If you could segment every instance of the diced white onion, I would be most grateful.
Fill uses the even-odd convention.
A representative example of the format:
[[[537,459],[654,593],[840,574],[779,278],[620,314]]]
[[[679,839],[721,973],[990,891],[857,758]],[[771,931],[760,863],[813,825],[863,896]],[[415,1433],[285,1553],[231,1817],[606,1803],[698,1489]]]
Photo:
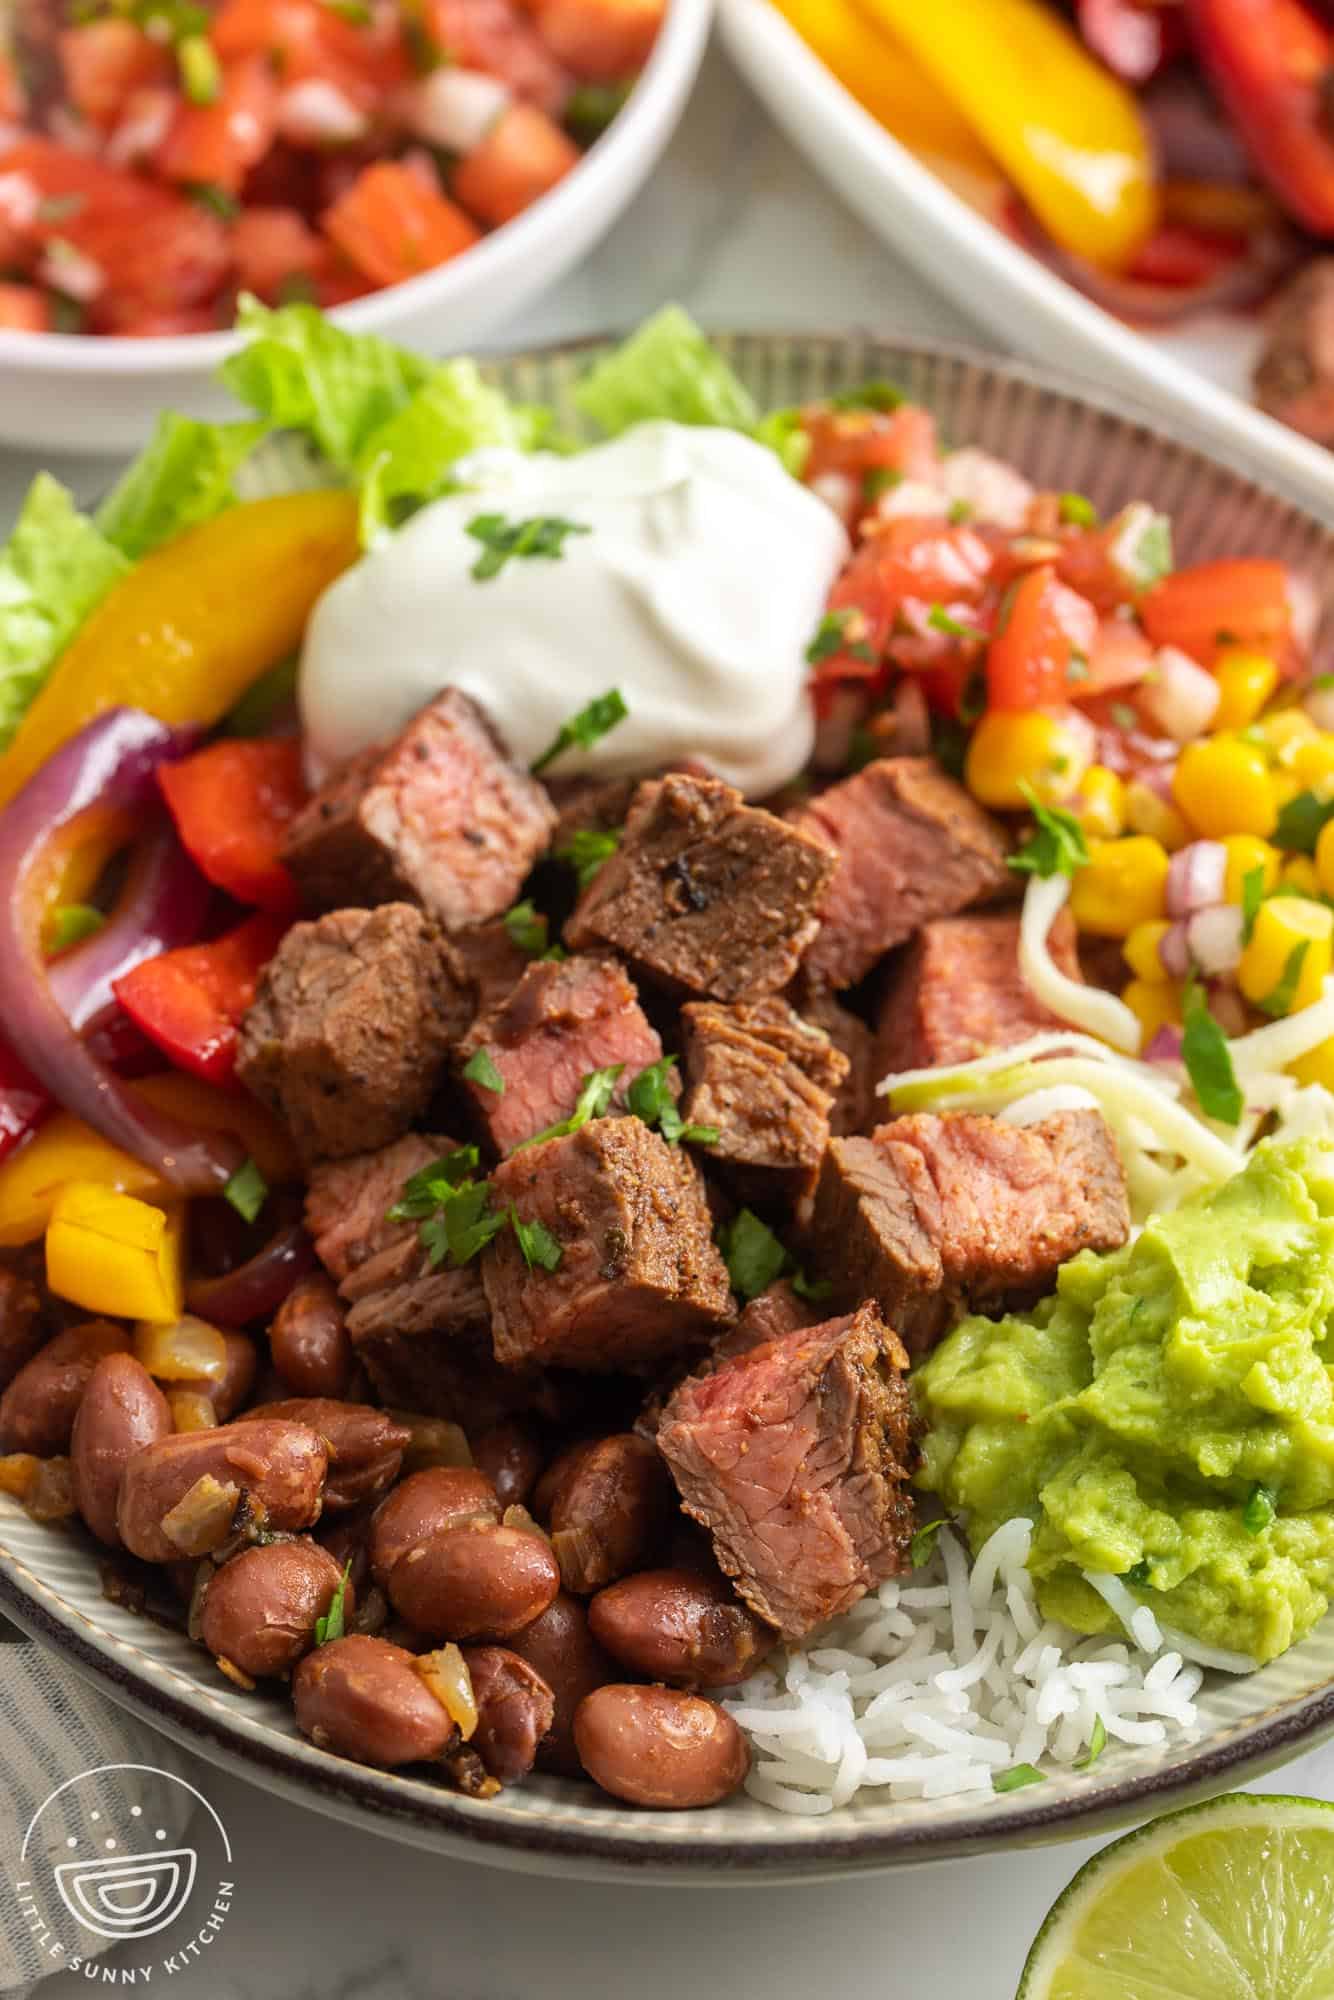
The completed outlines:
[[[1224,901],[1227,864],[1227,851],[1221,842],[1210,840],[1195,840],[1173,853],[1169,864],[1165,887],[1166,911],[1170,918],[1189,917],[1193,912]]]
[[[15,228],[26,229],[36,220],[42,198],[39,188],[29,175],[18,171],[0,174],[0,218]]]
[[[132,92],[120,117],[106,142],[105,156],[112,165],[133,166],[156,152],[174,119],[177,102],[176,93],[166,88],[148,87]]]
[[[513,96],[505,84],[487,73],[443,65],[401,92],[395,104],[404,124],[420,139],[463,157],[472,152],[508,107]]]
[[[1140,1043],[1140,1023],[1131,1010],[1116,996],[1073,979],[1056,965],[1047,943],[1052,925],[1069,898],[1071,883],[1063,873],[1044,878],[1031,875],[1025,894],[1021,922],[1019,961],[1021,976],[1032,993],[1050,1012],[1129,1054],[1137,1053]]]
[[[278,107],[278,128],[282,137],[294,145],[303,146],[351,144],[360,141],[370,129],[369,118],[339,87],[326,79],[308,78],[293,84],[282,93]]]
[[[1137,704],[1150,721],[1179,744],[1189,743],[1207,731],[1217,710],[1222,691],[1215,676],[1178,648],[1166,645],[1156,650],[1152,669],[1136,690]]]
[[[1235,970],[1242,956],[1244,922],[1243,913],[1238,906],[1219,903],[1211,907],[1197,910],[1187,921],[1187,936],[1190,960],[1205,978],[1213,978]]]
[[[874,510],[883,518],[918,517],[924,518],[941,517],[947,515],[951,503],[943,486],[933,486],[921,480],[904,480],[881,496]]]
[[[821,474],[809,482],[811,491],[820,499],[842,520],[847,521],[856,511],[858,499],[858,489],[850,475],[835,471]]]
[[[989,453],[974,447],[965,447],[948,453],[943,463],[943,487],[949,501],[967,504],[972,518],[1017,533],[1023,530],[1034,494],[1033,486],[1012,467]]]

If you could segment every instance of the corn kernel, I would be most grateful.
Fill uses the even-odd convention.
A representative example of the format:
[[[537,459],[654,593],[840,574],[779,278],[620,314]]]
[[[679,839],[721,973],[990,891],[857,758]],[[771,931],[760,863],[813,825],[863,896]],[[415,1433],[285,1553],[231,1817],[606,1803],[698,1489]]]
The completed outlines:
[[[1162,1027],[1180,1025],[1182,1018],[1182,988],[1175,982],[1150,982],[1136,978],[1128,982],[1121,995],[1123,1001],[1140,1022],[1142,1050]]]
[[[1245,878],[1259,868],[1262,872],[1262,889],[1266,895],[1278,885],[1282,856],[1271,844],[1252,835],[1228,835],[1222,842],[1227,857],[1224,886],[1225,901],[1239,905],[1243,902]]]
[[[1334,733],[1321,733],[1298,744],[1291,759],[1290,768],[1303,788],[1315,790],[1323,796],[1334,794]]]
[[[1152,984],[1166,983],[1169,976],[1163,966],[1160,954],[1160,942],[1172,927],[1165,919],[1153,919],[1137,925],[1126,938],[1122,949],[1123,957],[1137,981]]]
[[[1318,734],[1316,727],[1305,710],[1297,706],[1289,706],[1261,719],[1255,726],[1271,752],[1286,764],[1294,758],[1302,744]]]
[[[1028,785],[1041,799],[1054,803],[1068,798],[1078,787],[1091,762],[1093,738],[1080,717],[1073,720],[1039,711],[991,711],[982,716],[970,742],[965,763],[965,783],[979,802],[996,809],[1021,810],[1027,802],[1023,787]]]
[[[1124,804],[1126,830],[1156,840],[1169,854],[1187,845],[1195,835],[1177,808],[1141,780],[1132,780],[1125,788]]]
[[[183,1213],[178,1207],[168,1213],[96,1182],[70,1181],[62,1186],[55,1200],[45,1238],[47,1281],[53,1292],[99,1315],[154,1321],[176,1321],[182,1312]]]
[[[1242,728],[1252,723],[1260,714],[1277,685],[1278,671],[1276,662],[1267,655],[1237,648],[1228,648],[1220,653],[1214,663],[1214,673],[1219,685],[1220,697],[1214,720],[1215,728]]]
[[[1073,876],[1070,906],[1077,928],[1095,935],[1125,939],[1137,926],[1164,916],[1168,855],[1160,844],[1142,835],[1115,840],[1090,842],[1090,860]]]
[[[1232,833],[1249,833],[1267,838],[1276,824],[1277,808],[1265,751],[1236,737],[1218,736],[1186,745],[1178,761],[1172,786],[1175,803],[1198,833],[1207,838],[1220,838]]]
[[[1320,899],[1322,890],[1316,864],[1307,855],[1294,855],[1285,858],[1280,871],[1280,882],[1282,887],[1304,897]]]
[[[1334,913],[1326,904],[1285,896],[1262,902],[1238,968],[1238,983],[1244,996],[1257,1006],[1272,1002],[1296,954],[1305,947],[1290,1004],[1280,1011],[1292,1012],[1314,1003],[1321,995],[1323,981],[1330,971],[1334,930]]]
[[[1125,786],[1119,775],[1104,766],[1092,765],[1080,780],[1078,790],[1069,802],[1069,809],[1087,836],[1106,839],[1117,838],[1125,829]]]
[[[1334,1038],[1330,1038],[1305,1055],[1293,1061],[1289,1066],[1290,1074],[1302,1085],[1319,1085],[1334,1093]]]
[[[1276,766],[1270,770],[1270,787],[1276,815],[1305,789],[1293,771],[1281,766]]]

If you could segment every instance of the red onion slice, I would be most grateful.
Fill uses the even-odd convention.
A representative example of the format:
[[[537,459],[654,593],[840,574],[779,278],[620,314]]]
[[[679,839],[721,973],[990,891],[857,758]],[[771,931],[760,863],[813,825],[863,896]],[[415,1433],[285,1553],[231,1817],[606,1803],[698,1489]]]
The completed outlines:
[[[1171,925],[1159,941],[1158,954],[1163,970],[1168,977],[1175,980],[1184,980],[1189,976],[1192,966],[1186,920],[1180,919]]]
[[[1207,989],[1207,999],[1209,1011],[1229,1038],[1239,1037],[1247,1033],[1252,1023],[1245,1000],[1234,985],[1223,979],[1217,979],[1210,982]]]
[[[198,1132],[136,1099],[79,1038],[54,994],[40,945],[38,917],[31,892],[32,880],[46,844],[57,829],[96,802],[137,811],[157,802],[156,771],[161,762],[184,754],[195,735],[172,729],[141,711],[121,707],[103,713],[49,759],[0,814],[0,983],[5,995],[7,1037],[15,1054],[55,1098],[109,1140],[140,1159],[183,1195],[217,1191],[243,1161],[240,1147],[227,1135]]]
[[[111,983],[136,965],[167,950],[194,943],[201,933],[212,889],[181,845],[164,812],[132,859],[124,892],[106,925],[85,942],[62,954],[48,970],[49,986],[72,1026],[82,1032],[116,1002]]]
[[[1174,646],[1158,647],[1150,671],[1136,689],[1136,705],[1157,730],[1179,744],[1186,744],[1205,734],[1214,720],[1221,697],[1220,683],[1212,673]]]
[[[1227,858],[1226,848],[1218,841],[1197,840],[1180,849],[1171,857],[1166,882],[1166,910],[1170,919],[1188,918],[1195,912],[1223,902],[1225,889]]]
[[[1176,1063],[1181,1061],[1183,1049],[1183,1029],[1168,1023],[1157,1030],[1143,1051],[1143,1060],[1156,1063]]]
[[[228,1327],[244,1327],[259,1319],[270,1320],[299,1279],[316,1267],[315,1249],[300,1222],[286,1222],[252,1258],[223,1275],[194,1280],[186,1287],[186,1302],[190,1311],[209,1321]]]

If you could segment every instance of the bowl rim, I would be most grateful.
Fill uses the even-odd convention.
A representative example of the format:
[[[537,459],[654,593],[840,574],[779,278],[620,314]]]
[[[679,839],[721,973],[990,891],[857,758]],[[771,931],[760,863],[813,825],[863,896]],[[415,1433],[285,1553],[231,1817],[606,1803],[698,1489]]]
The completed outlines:
[[[421,1780],[351,1764],[224,1702],[221,1692],[139,1652],[133,1641],[101,1626],[6,1544],[0,1504],[0,1612],[53,1649],[108,1696],[207,1759],[306,1805],[393,1838],[512,1869],[651,1883],[808,1882],[977,1856],[996,1849],[1097,1836],[1166,1809],[1212,1796],[1334,1736],[1334,1679],[1289,1698],[1254,1720],[1242,1719],[1149,1769],[1044,1803],[1027,1789],[940,1823],[891,1817],[874,1827],[851,1815],[818,1821],[773,1814],[738,1827],[719,1815],[717,1836],[691,1828],[690,1839],[657,1830],[659,1815],[603,1828],[579,1809],[533,1814],[472,1801]],[[1282,481],[1250,472],[1234,440],[1213,444],[1188,410],[1170,423],[1122,392],[963,343],[905,338],[852,325],[837,331],[760,329],[717,333],[724,350],[836,351],[854,346],[891,348],[904,356],[980,370],[1031,393],[1039,405],[1062,400],[1095,412],[1130,433],[1131,443],[1163,441],[1195,454],[1314,527],[1334,552],[1334,509],[1319,510],[1285,490]],[[483,367],[559,364],[604,352],[613,336],[594,334],[533,348],[519,345],[485,354]]]
[[[344,331],[394,337],[400,317],[426,310],[444,313],[463,290],[502,284],[510,272],[526,265],[541,241],[562,235],[584,204],[633,174],[644,134],[651,134],[670,113],[683,78],[688,76],[701,53],[713,13],[713,0],[671,0],[648,60],[622,110],[570,173],[530,208],[447,263],[329,310],[327,317]],[[119,379],[215,369],[243,343],[235,331],[130,337],[0,330],[0,369],[15,373]]]

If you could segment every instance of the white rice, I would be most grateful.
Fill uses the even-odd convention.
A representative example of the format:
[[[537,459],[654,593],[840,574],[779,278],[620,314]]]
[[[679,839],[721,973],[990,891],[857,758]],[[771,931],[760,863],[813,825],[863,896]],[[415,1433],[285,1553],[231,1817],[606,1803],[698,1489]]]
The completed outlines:
[[[960,1537],[942,1528],[930,1561],[908,1581],[892,1580],[818,1635],[813,1647],[777,1656],[723,1702],[750,1739],[755,1754],[746,1790],[774,1810],[801,1815],[826,1815],[862,1795],[909,1801],[991,1793],[995,1776],[1021,1763],[1068,1769],[1088,1755],[1095,1739],[1143,1747],[1188,1741],[1200,1734],[1195,1699],[1203,1678],[1201,1666],[1184,1658],[1179,1635],[1164,1636],[1152,1614],[1121,1587],[1103,1595],[1123,1601],[1130,1628],[1124,1642],[1084,1637],[1041,1617],[1026,1564],[1033,1524],[1018,1518],[996,1531],[971,1565]]]

